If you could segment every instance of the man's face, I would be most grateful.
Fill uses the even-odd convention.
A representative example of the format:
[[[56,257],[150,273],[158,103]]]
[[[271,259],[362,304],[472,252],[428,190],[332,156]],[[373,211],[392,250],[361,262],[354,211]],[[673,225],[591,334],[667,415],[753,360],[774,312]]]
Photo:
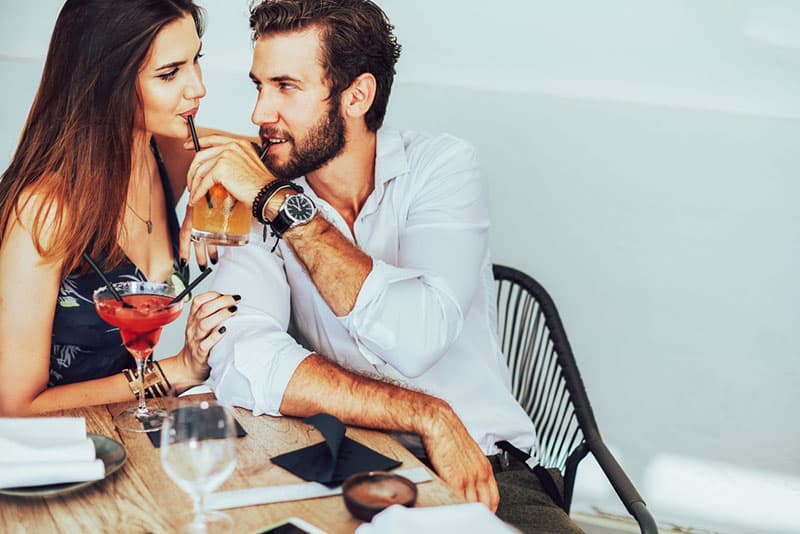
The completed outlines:
[[[265,160],[267,166],[279,179],[290,179],[305,175],[318,169],[341,152],[345,144],[345,125],[341,115],[338,95],[328,99],[329,93],[324,71],[318,59],[320,45],[318,31],[312,28],[301,32],[282,33],[261,38],[256,42],[250,75],[259,93],[255,108],[252,115],[252,122],[259,126],[262,143],[272,142]]]

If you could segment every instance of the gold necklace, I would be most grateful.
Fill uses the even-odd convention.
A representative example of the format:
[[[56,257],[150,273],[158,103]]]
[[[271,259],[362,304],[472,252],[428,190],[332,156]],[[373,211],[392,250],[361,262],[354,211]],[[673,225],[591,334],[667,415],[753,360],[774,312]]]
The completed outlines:
[[[147,230],[148,235],[153,233],[152,232],[153,227],[151,210],[152,206],[152,181],[153,177],[152,173],[149,173],[148,182],[148,218],[144,219],[129,205],[126,199],[126,205],[130,210],[136,218],[146,224]]]

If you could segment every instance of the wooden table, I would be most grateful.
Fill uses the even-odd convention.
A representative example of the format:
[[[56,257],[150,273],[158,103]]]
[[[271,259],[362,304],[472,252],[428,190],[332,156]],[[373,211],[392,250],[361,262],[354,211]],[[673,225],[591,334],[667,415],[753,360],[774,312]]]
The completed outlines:
[[[123,444],[128,452],[127,463],[113,475],[78,492],[51,498],[20,498],[0,496],[0,531],[8,533],[95,532],[171,532],[170,518],[192,511],[191,499],[163,472],[158,451],[145,434],[116,431],[110,418],[127,404],[116,404],[104,406],[61,411],[48,415],[85,417],[88,432],[109,436]],[[303,480],[270,462],[272,456],[323,441],[322,436],[317,430],[295,418],[262,416],[254,417],[250,411],[235,408],[235,416],[249,434],[237,440],[237,464],[235,472],[218,490],[230,490],[271,485],[295,484]],[[278,503],[225,510],[233,519],[235,533],[256,533],[268,526],[291,516],[297,516],[330,533],[351,533],[360,523],[349,514],[340,495],[309,500]],[[406,449],[386,433],[353,427],[347,429],[347,436],[403,463],[401,468],[417,467],[422,464]],[[432,473],[433,481],[420,484],[417,506],[429,506],[464,502],[461,498]],[[165,405],[166,399],[152,400],[153,405]],[[209,394],[197,396],[197,400],[214,398]]]

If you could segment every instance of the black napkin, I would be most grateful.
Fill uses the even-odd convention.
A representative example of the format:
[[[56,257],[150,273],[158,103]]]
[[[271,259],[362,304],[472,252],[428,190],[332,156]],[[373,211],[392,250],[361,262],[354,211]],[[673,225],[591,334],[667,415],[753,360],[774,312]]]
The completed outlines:
[[[160,448],[160,440],[161,430],[159,429],[147,433],[152,443],[156,448]],[[235,418],[234,420],[237,437],[243,437],[247,435],[247,432],[245,430]],[[211,436],[214,432],[218,432],[219,435],[216,437],[223,437],[222,431],[215,428],[211,429],[206,429],[205,435]],[[186,408],[178,408],[180,410]],[[147,426],[146,422],[144,426]]]
[[[318,429],[325,438],[324,442],[274,457],[271,461],[305,480],[319,482],[331,487],[339,486],[349,475],[360,472],[393,469],[402,463],[385,456],[345,436],[345,426],[334,416],[325,413],[321,413],[302,420]]]

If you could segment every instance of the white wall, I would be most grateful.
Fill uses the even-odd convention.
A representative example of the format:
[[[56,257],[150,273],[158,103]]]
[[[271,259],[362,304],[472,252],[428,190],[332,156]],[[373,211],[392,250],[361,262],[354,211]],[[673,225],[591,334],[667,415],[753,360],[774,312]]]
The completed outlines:
[[[491,187],[493,216],[492,244],[496,261],[520,267],[545,283],[559,306],[603,433],[660,522],[727,532],[791,532],[800,524],[800,514],[787,508],[800,500],[800,434],[794,413],[798,395],[800,341],[797,302],[800,297],[800,216],[797,211],[800,123],[800,6],[795,0],[551,1],[379,0],[394,22],[404,50],[387,120],[391,125],[455,133],[477,145]],[[249,115],[254,94],[247,77],[250,58],[245,1],[205,0],[209,15],[204,64],[209,93],[200,113],[200,122],[241,132],[250,132]],[[52,26],[61,1],[43,1],[5,8],[0,25],[0,65],[5,91],[0,108],[0,158],[9,158],[34,92]],[[622,512],[590,464],[583,464],[574,509]],[[179,344],[180,328],[176,326],[166,344]]]

